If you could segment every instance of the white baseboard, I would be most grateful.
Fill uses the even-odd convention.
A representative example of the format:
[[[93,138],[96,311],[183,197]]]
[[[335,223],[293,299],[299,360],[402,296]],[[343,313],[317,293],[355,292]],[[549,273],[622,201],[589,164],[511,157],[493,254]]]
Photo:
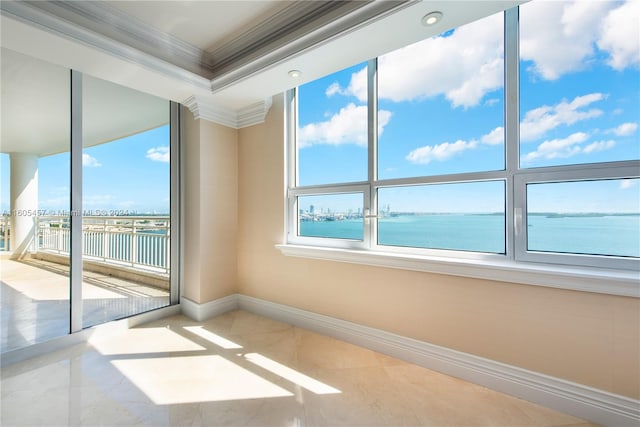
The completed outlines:
[[[225,313],[239,308],[238,294],[234,294],[219,299],[202,304],[196,303],[184,297],[181,297],[180,304],[182,313],[192,319],[198,321],[202,321]]]
[[[528,370],[383,331],[292,307],[242,295],[232,295],[200,306],[190,301],[182,306],[196,315],[183,312],[195,319],[197,315],[202,320],[237,308],[350,342],[433,370],[465,380],[607,426],[629,426],[638,427],[640,423],[640,401]]]

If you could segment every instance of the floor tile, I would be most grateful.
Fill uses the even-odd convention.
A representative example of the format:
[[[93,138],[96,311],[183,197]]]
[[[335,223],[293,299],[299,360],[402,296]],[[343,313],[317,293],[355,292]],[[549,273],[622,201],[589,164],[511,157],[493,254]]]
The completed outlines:
[[[60,425],[115,426],[489,426],[571,426],[578,427],[595,426],[579,419],[329,337],[242,311],[235,311],[199,323],[182,316],[173,316],[83,344],[2,368],[2,400],[0,422],[3,426]]]

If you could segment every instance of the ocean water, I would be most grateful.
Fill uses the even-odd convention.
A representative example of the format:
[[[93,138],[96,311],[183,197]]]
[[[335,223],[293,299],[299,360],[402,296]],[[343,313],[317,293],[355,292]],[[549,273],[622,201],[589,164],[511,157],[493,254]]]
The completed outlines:
[[[533,214],[528,217],[528,249],[539,251],[640,257],[640,215],[563,216],[559,215]],[[473,251],[492,253],[505,253],[505,228],[503,215],[479,214],[430,214],[428,215],[408,215],[379,219],[378,243],[382,245]],[[304,236],[342,238],[359,240],[363,239],[363,220],[352,220],[300,223],[300,234]]]
[[[621,256],[640,257],[640,215],[575,216],[560,216],[530,215],[528,219],[528,250],[574,253],[583,254],[595,254]]]

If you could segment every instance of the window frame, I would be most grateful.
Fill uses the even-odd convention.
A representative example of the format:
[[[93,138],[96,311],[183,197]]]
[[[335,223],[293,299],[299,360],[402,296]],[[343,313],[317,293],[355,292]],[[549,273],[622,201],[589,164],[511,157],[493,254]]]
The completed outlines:
[[[594,267],[636,270],[640,270],[640,258],[606,255],[595,255],[562,253],[528,250],[527,197],[527,185],[545,183],[559,183],[597,181],[630,178],[638,178],[639,166],[638,161],[622,161],[618,162],[597,163],[565,166],[544,167],[532,169],[521,169],[514,177],[514,207],[522,213],[514,230],[516,242],[514,256],[515,260],[519,261]]]
[[[447,258],[455,258],[476,260],[478,259],[498,261],[504,259],[507,253],[507,243],[509,239],[507,223],[507,211],[505,203],[504,218],[504,235],[505,239],[504,243],[505,253],[450,249],[387,245],[378,243],[378,239],[377,198],[378,190],[388,188],[398,188],[410,186],[439,185],[474,183],[497,182],[503,182],[505,199],[506,201],[507,180],[497,174],[483,172],[484,178],[478,178],[475,173],[464,174],[465,176],[457,176],[457,180],[453,181],[431,180],[427,183],[421,182],[413,184],[390,185],[386,184],[377,184],[372,187],[372,193],[376,200],[371,204],[376,210],[371,225],[373,229],[371,232],[372,238],[371,249],[377,251],[391,253],[404,253],[416,255],[423,255]],[[409,179],[410,183],[414,179]]]
[[[526,197],[527,184],[545,182],[585,181],[599,179],[614,179],[639,177],[640,160],[526,168],[520,166],[520,144],[519,137],[520,115],[519,70],[520,65],[519,46],[519,7],[504,10],[504,170],[377,180],[377,141],[377,58],[368,62],[368,181],[314,186],[297,186],[297,159],[296,132],[298,127],[296,87],[285,93],[286,189],[285,244],[278,246],[285,254],[318,258],[344,259],[366,264],[381,265],[380,259],[389,258],[388,266],[413,270],[440,272],[438,265],[454,265],[455,275],[491,278],[493,273],[506,270],[537,275],[545,273],[576,278],[607,277],[624,282],[620,291],[594,286],[597,292],[640,296],[636,271],[640,270],[640,259],[601,255],[565,254],[527,250]],[[378,245],[377,190],[386,187],[485,181],[505,181],[505,254]],[[300,195],[335,194],[347,192],[356,188],[365,193],[365,213],[368,200],[369,218],[364,218],[364,240],[361,245],[345,244],[338,239],[324,238],[301,238],[296,236],[297,222],[296,197]],[[572,278],[563,277],[556,287],[585,290],[582,285],[572,286]],[[510,281],[539,285],[540,279],[513,279],[517,275],[508,274]],[[314,256],[313,249],[331,248],[348,251],[325,251]],[[478,268],[488,270],[490,274],[478,274]],[[467,273],[465,262],[476,272]],[[424,268],[417,266],[415,262],[425,264]],[[501,281],[499,272],[494,278]],[[353,248],[358,254],[350,253]]]
[[[362,211],[366,218],[365,208],[370,205],[369,196],[369,186],[365,184],[359,185],[317,186],[292,189],[289,190],[288,203],[288,211],[294,213],[288,217],[288,242],[296,244],[302,244],[354,249],[365,249],[370,246],[371,238],[370,229],[365,222],[363,225],[363,240],[334,238],[330,237],[325,238],[300,235],[298,227],[299,222],[298,215],[298,197],[303,196],[317,196],[349,194],[354,194],[361,193],[363,197],[363,202]]]

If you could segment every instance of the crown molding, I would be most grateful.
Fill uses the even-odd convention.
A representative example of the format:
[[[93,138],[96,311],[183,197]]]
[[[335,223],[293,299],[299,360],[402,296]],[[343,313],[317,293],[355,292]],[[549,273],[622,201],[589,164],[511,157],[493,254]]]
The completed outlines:
[[[211,56],[215,58],[214,71],[215,78],[241,65],[252,61],[266,52],[273,50],[298,39],[302,35],[318,29],[331,22],[338,17],[348,14],[366,5],[366,2],[356,1],[298,1],[289,3],[286,7],[254,26],[239,34],[230,41],[210,51]]]
[[[263,123],[269,110],[272,105],[272,98],[270,97],[264,100],[239,109],[235,111],[230,109],[221,107],[196,96],[191,96],[182,102],[192,113],[195,119],[202,119],[235,129],[239,129]]]
[[[216,93],[266,70],[345,35],[355,31],[371,23],[411,6],[415,5],[420,0],[389,0],[385,1],[359,2],[332,2],[348,4],[358,3],[357,7],[346,7],[330,9],[323,14],[317,13],[311,23],[301,19],[307,25],[286,25],[273,31],[278,37],[273,37],[269,43],[261,43],[256,40],[253,44],[249,43],[242,51],[242,56],[227,64],[216,61],[211,82],[211,92]],[[259,26],[240,37],[239,43],[254,40],[256,36],[264,33]],[[215,60],[218,51],[212,54]],[[242,45],[238,44],[238,50],[242,49]],[[313,2],[295,2],[299,3],[315,3]],[[265,25],[270,22],[265,20]]]
[[[48,2],[0,1],[0,13],[5,16],[27,24],[63,38],[89,46],[113,56],[138,65],[174,79],[185,82],[199,89],[209,90],[211,80],[191,70],[196,66],[192,62],[190,66],[184,63],[189,57],[193,58],[196,54],[193,50],[185,46],[184,42],[177,42],[175,38],[173,48],[182,54],[176,54],[175,58],[182,57],[182,64],[179,60],[169,61],[139,49],[127,43],[86,27],[87,22],[97,18],[103,28],[108,19],[119,20],[114,15],[110,15],[104,5],[97,6],[90,2]],[[138,44],[146,43],[151,38],[160,36],[156,30],[141,27],[136,30],[128,29],[133,32],[137,31]],[[124,32],[121,28],[113,32]],[[105,15],[100,16],[101,11],[105,11]],[[75,16],[74,21],[68,18]],[[136,27],[131,21],[129,25]],[[80,23],[75,21],[85,21]]]
[[[200,97],[192,96],[181,102],[190,110],[196,120],[203,119],[228,127],[237,128],[237,114],[232,110],[228,109],[205,102]]]
[[[237,115],[237,120],[238,128],[243,128],[262,123],[264,122],[267,114],[272,105],[272,96],[262,101],[255,103],[243,108],[239,109]]]
[[[58,6],[89,20],[89,29],[94,28],[109,37],[151,54],[160,58],[166,57],[167,61],[188,69],[204,77],[208,77],[212,62],[211,55],[205,51],[181,39],[159,30],[133,17],[118,9],[103,2],[90,1],[86,2],[70,1],[66,2],[55,2]]]
[[[180,39],[156,29],[103,2],[85,1],[2,1],[2,11],[7,10],[15,16],[54,32],[60,33],[84,43],[100,48],[104,48],[109,53],[118,54],[112,50],[114,42],[135,50],[138,54],[143,53],[205,78],[211,78],[211,56],[204,51]],[[138,57],[131,57],[127,59],[135,59]]]
[[[162,32],[143,22],[104,2],[92,1],[26,1],[2,0],[0,4],[2,14],[68,39],[83,44],[172,78],[195,85],[199,89],[217,92],[301,53],[318,46],[340,35],[349,33],[367,23],[414,4],[418,0],[358,1],[315,1],[295,2],[240,34],[231,41],[216,49],[208,52],[167,33]]]

